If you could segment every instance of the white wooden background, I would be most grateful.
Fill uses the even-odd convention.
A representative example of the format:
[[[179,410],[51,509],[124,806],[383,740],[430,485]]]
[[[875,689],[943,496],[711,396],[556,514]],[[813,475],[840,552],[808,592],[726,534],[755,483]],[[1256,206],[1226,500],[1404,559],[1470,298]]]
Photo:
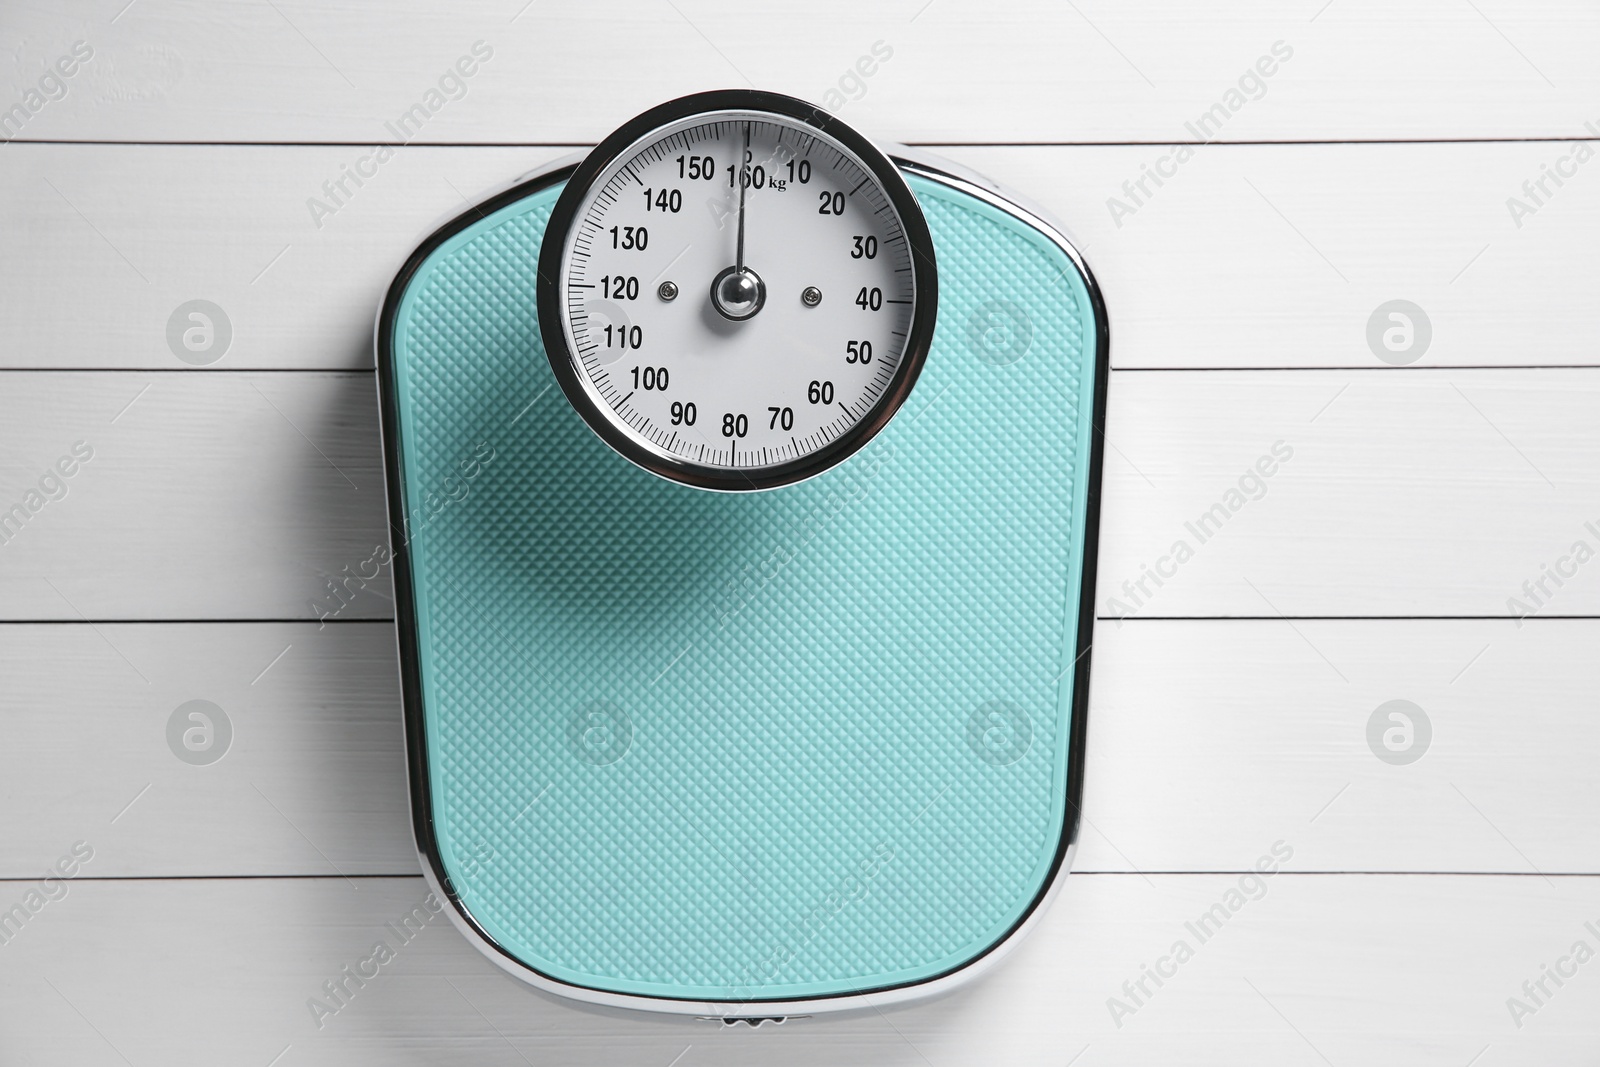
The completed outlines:
[[[0,7],[0,109],[16,103],[79,40],[94,54],[0,151],[0,509],[15,503],[78,440],[95,455],[0,553],[0,910],[11,908],[76,841],[94,848],[78,877],[0,948],[0,1063],[93,1065],[530,1064],[1304,1064],[1594,1064],[1600,1056],[1600,962],[1589,961],[1535,1002],[1522,990],[1581,941],[1600,951],[1600,562],[1583,566],[1521,627],[1506,602],[1600,522],[1599,161],[1583,164],[1518,224],[1506,202],[1600,131],[1600,8],[1580,0],[1145,0],[910,0],[760,5],[671,0],[344,3],[99,0]],[[588,142],[652,103],[692,90],[749,83],[821,100],[879,40],[893,51],[839,113],[881,138],[930,145],[1041,202],[1070,226],[1103,283],[1114,335],[1102,551],[1102,609],[1278,440],[1295,456],[1138,614],[1097,627],[1084,834],[1076,873],[1038,932],[993,976],[942,1002],[750,1029],[585,1009],[522,987],[438,921],[320,1029],[305,1003],[425,895],[409,837],[389,597],[374,587],[320,631],[307,601],[384,536],[369,331],[376,303],[400,259],[435,222],[488,189]],[[494,54],[396,157],[319,227],[305,206],[480,39]],[[1132,1015],[1115,1020],[1107,1005],[1280,840],[1294,851],[1283,872]],[[1279,40],[1294,55],[1157,194],[1117,224],[1106,205]],[[167,716],[196,697],[224,707],[236,734],[222,762],[190,767],[166,748]],[[215,365],[187,367],[167,348],[167,317],[195,297],[224,308],[234,339]],[[1366,345],[1367,316],[1396,297],[1426,309],[1434,339],[1412,366],[1388,367]],[[1391,698],[1422,706],[1435,732],[1421,761],[1394,767],[1368,750],[1367,717]]]

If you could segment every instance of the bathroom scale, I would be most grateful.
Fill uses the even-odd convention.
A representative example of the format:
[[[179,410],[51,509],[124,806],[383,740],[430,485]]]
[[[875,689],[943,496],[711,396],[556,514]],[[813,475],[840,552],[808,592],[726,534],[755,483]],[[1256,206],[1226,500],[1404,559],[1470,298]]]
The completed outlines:
[[[784,95],[738,89],[682,97],[631,120],[582,157],[529,174],[433,231],[405,262],[379,310],[376,343],[413,825],[425,872],[456,927],[503,969],[547,991],[593,1003],[754,1023],[937,995],[986,971],[1036,923],[1069,869],[1082,790],[1108,339],[1106,312],[1088,266],[1054,223],[981,177],[912,149],[879,147],[826,110]]]

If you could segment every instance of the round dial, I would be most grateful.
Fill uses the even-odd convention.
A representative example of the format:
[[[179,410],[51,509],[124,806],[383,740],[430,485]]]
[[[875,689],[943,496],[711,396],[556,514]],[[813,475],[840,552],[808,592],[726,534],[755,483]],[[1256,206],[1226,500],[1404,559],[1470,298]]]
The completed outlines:
[[[932,241],[918,204],[894,163],[862,136],[815,106],[781,95],[751,91],[723,91],[687,97],[649,111],[607,138],[575,171],[555,206],[540,255],[539,312],[543,338],[557,381],[593,430],[622,455],[658,475],[701,488],[735,491],[772,488],[816,475],[861,448],[898,410],[914,385],[932,337],[937,297]]]

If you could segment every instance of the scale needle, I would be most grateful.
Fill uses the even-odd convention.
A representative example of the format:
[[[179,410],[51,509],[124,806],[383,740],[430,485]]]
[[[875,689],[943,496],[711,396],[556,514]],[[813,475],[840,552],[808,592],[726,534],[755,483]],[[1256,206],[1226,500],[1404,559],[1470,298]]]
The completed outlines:
[[[739,186],[739,195],[736,260],[735,268],[737,273],[744,274],[745,205],[747,180],[744,167],[749,156],[750,134],[750,122],[745,122],[743,146],[737,171]]]

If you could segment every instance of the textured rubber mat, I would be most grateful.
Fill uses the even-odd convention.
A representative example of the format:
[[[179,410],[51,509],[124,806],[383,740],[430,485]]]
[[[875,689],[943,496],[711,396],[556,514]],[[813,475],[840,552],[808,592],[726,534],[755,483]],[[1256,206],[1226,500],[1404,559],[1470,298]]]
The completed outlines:
[[[989,204],[936,181],[911,178],[935,239],[940,275],[940,323],[923,375],[903,410],[865,450],[817,479],[766,493],[714,494],[670,483],[635,468],[595,438],[553,385],[535,316],[535,261],[558,184],[494,210],[427,252],[394,304],[383,377],[392,485],[410,528],[398,575],[418,835],[463,914],[506,955],[551,980],[613,993],[736,1003],[832,996],[926,981],[981,957],[1032,911],[1063,859],[1076,783],[1068,782],[1079,620],[1098,336],[1086,281],[1055,243]]]

